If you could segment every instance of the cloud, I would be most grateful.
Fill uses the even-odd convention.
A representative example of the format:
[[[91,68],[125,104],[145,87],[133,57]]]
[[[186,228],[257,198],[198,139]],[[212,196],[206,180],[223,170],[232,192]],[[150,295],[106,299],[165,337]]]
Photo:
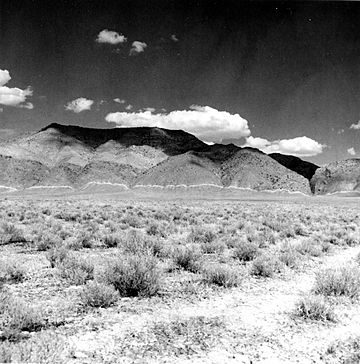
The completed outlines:
[[[175,41],[173,42],[178,42],[179,40],[176,36],[175,34],[172,34],[170,38],[171,38],[171,40]]]
[[[11,81],[11,77],[8,70],[0,70],[0,104],[8,106],[28,108],[33,108],[33,105],[31,103],[23,104],[26,100],[27,97],[32,96],[33,92],[30,87],[23,89],[25,90],[16,87],[10,88],[4,85]]]
[[[322,153],[323,149],[325,146],[312,139],[305,136],[288,139],[270,141],[266,139],[257,137],[250,136],[246,138],[246,143],[244,146],[256,148],[266,153],[279,153],[297,156],[302,157],[313,156]]]
[[[356,152],[354,148],[352,147],[348,149],[347,150],[348,154],[352,155],[352,156],[356,155]]]
[[[125,104],[126,100],[118,98],[114,98],[113,101],[120,104]]]
[[[3,86],[10,81],[11,77],[8,70],[1,70],[0,68],[0,86]]]
[[[360,119],[358,122],[351,125],[350,128],[351,129],[360,130]]]
[[[103,29],[98,35],[96,39],[96,42],[101,43],[106,43],[115,45],[116,44],[123,43],[127,41],[127,39],[125,36],[114,31],[110,31],[107,29]]]
[[[134,107],[130,104],[125,107],[126,110],[130,110]]]
[[[130,50],[129,55],[135,55],[139,53],[144,52],[144,51],[147,46],[147,44],[145,42],[135,41],[132,44],[132,48]]]
[[[114,122],[120,127],[155,126],[170,129],[181,129],[193,134],[202,140],[209,142],[220,142],[222,139],[238,137],[237,138],[249,136],[250,132],[247,120],[243,119],[239,114],[231,114],[228,112],[215,109],[208,106],[204,106],[192,105],[189,110],[178,110],[167,113],[157,113],[155,114],[150,111],[132,112],[120,112],[110,113],[106,116],[105,120],[109,122]]]
[[[94,101],[92,100],[81,97],[79,98],[74,100],[65,105],[65,109],[76,113],[80,113],[82,111],[86,110],[90,110],[92,105],[93,105]]]

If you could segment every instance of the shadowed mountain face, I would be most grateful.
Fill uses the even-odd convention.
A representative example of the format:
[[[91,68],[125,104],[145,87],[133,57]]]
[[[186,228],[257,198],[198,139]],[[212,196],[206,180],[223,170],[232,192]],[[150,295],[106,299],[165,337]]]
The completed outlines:
[[[360,159],[350,159],[343,161],[338,161],[330,163],[318,169],[317,170],[311,180],[311,189],[314,194],[323,194],[341,192],[360,192]]]
[[[90,182],[108,182],[130,187],[138,185],[215,185],[228,187],[249,188],[257,190],[275,190],[279,189],[309,193],[310,189],[308,179],[312,170],[317,167],[298,158],[278,155],[269,156],[254,148],[241,148],[232,144],[226,145],[217,144],[209,146],[190,134],[180,130],[171,130],[145,127],[137,128],[93,129],[67,125],[51,124],[39,132],[0,143],[0,151],[2,167],[0,174],[0,180],[3,185],[11,187],[48,186],[46,185],[81,187]]]
[[[306,161],[304,161],[297,157],[289,155],[284,155],[277,153],[271,153],[273,154],[269,154],[269,156],[285,167],[303,176],[310,181],[316,171],[316,170],[320,167],[314,164]]]

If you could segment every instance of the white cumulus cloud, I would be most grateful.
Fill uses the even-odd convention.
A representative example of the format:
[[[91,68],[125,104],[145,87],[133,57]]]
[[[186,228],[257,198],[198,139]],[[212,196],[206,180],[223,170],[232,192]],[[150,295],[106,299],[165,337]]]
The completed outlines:
[[[96,39],[96,42],[101,43],[107,43],[115,45],[116,44],[123,43],[127,41],[127,38],[123,35],[118,33],[118,32],[107,30],[109,29],[103,29],[98,35]]]
[[[323,149],[325,146],[312,139],[305,136],[292,138],[293,139],[284,139],[280,140],[270,141],[266,139],[257,137],[250,136],[246,138],[246,142],[245,146],[251,147],[259,149],[265,153],[278,153],[292,155],[301,157],[312,156],[322,153]]]
[[[33,92],[30,87],[23,89],[25,90],[15,87],[12,88],[5,86],[11,79],[11,77],[8,70],[0,70],[0,104],[2,105],[18,107],[26,108],[31,109],[33,108],[33,104],[29,103],[24,104],[22,103],[26,102],[27,97],[32,96]]]
[[[356,155],[356,152],[354,148],[353,147],[349,147],[351,148],[347,149],[348,154],[352,155],[352,156]]]
[[[129,54],[131,55],[135,55],[139,53],[144,52],[144,51],[147,46],[147,44],[145,42],[135,41],[132,44],[132,48],[130,50]]]
[[[118,98],[114,98],[113,101],[120,104],[125,104],[126,100]]]
[[[360,119],[357,123],[353,123],[350,127],[350,129],[360,130]]]
[[[246,137],[250,135],[250,132],[247,120],[243,119],[239,114],[231,114],[225,111],[220,111],[208,106],[204,106],[192,105],[189,110],[178,110],[167,113],[152,113],[150,110],[137,112],[121,112],[109,113],[104,120],[115,123],[120,127],[132,127],[147,126],[152,127],[156,126],[168,129],[182,129],[196,136],[200,139],[209,142],[220,142],[222,139]]]
[[[79,98],[74,100],[66,104],[65,107],[66,110],[72,111],[76,113],[79,113],[85,110],[90,110],[92,105],[93,105],[94,101],[89,99],[83,98],[85,97],[81,97]]]

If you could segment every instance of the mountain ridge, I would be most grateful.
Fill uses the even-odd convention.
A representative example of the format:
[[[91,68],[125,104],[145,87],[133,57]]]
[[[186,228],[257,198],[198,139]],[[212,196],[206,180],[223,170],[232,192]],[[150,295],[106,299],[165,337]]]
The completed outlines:
[[[0,162],[3,168],[0,172],[0,183],[5,186],[25,188],[33,186],[66,185],[76,188],[80,188],[88,183],[113,183],[131,188],[137,185],[216,185],[220,187],[234,187],[258,190],[279,190],[298,191],[309,195],[311,182],[320,167],[296,157],[278,154],[268,155],[255,148],[237,146],[233,144],[217,144],[209,145],[183,130],[174,130],[152,127],[98,129],[52,123],[37,132],[5,142],[0,141]]]

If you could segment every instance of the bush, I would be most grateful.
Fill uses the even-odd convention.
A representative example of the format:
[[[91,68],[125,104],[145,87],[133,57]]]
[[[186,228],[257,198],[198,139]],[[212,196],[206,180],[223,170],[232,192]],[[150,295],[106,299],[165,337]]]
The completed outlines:
[[[191,243],[196,243],[200,244],[205,243],[209,243],[216,239],[217,236],[215,232],[211,230],[203,228],[193,228],[191,232],[190,232],[188,236],[187,241]]]
[[[69,281],[71,284],[78,285],[84,284],[88,280],[94,279],[94,265],[81,258],[69,254],[62,262],[58,267],[59,271],[61,277]]]
[[[321,243],[315,240],[307,239],[305,239],[295,246],[295,248],[300,254],[304,255],[308,255],[312,256],[317,257],[321,256],[323,251]]]
[[[25,280],[26,276],[26,270],[16,262],[8,262],[10,263],[6,263],[1,267],[0,274],[0,279],[2,282],[19,283]]]
[[[105,284],[92,281],[87,282],[80,295],[83,306],[98,307],[104,307],[102,308],[108,307],[112,305],[116,302],[118,298],[118,294],[116,290],[111,286],[105,285]]]
[[[264,255],[266,254],[259,256],[254,260],[253,261],[251,269],[251,274],[255,276],[270,277],[271,277],[276,273],[280,272],[281,270],[281,263],[275,256],[269,255]]]
[[[147,236],[140,230],[133,229],[128,231],[124,237],[122,237],[121,242],[118,247],[122,249],[125,254],[132,254],[137,255],[145,254],[160,255],[162,248],[162,244],[157,240],[152,239],[151,237]]]
[[[299,255],[295,249],[290,249],[280,253],[279,258],[280,261],[288,267],[293,269],[298,267],[298,259]]]
[[[55,247],[57,248],[53,248],[47,251],[45,255],[48,260],[50,263],[51,268],[53,268],[56,266],[60,265],[67,257],[69,253],[69,251],[67,248],[63,247]]]
[[[300,299],[296,304],[295,313],[294,311],[295,316],[310,320],[333,321],[335,321],[335,316],[333,308],[322,296],[308,296]]]
[[[67,353],[67,349],[63,339],[54,333],[46,332],[42,332],[26,341],[16,343],[7,341],[0,342],[0,362],[5,363],[67,363],[70,359],[65,357]]]
[[[164,238],[166,238],[168,234],[167,233],[165,227],[159,224],[160,223],[153,222],[155,223],[151,223],[146,230],[147,234],[153,236],[158,236]]]
[[[81,232],[76,238],[77,243],[78,243],[81,248],[92,248],[94,245],[96,238],[94,234],[90,232]]]
[[[9,292],[3,290],[0,294],[0,313],[1,317],[0,326],[0,330],[3,331],[3,336],[14,340],[18,339],[21,331],[28,331],[30,332],[39,330],[45,326],[45,324],[41,310],[37,308],[30,306],[20,299],[19,298],[15,299]]]
[[[104,245],[108,248],[112,248],[116,247],[120,244],[122,240],[120,236],[117,234],[109,234],[105,236],[104,235],[103,241]]]
[[[39,251],[45,251],[60,245],[62,241],[61,238],[51,233],[45,232],[47,233],[43,233],[36,238],[35,241],[36,245],[36,249]]]
[[[259,254],[259,249],[258,245],[252,242],[245,242],[245,241],[237,245],[233,253],[235,258],[241,261],[245,262],[250,261],[256,258]]]
[[[191,272],[195,272],[199,271],[200,267],[200,263],[201,253],[198,247],[193,246],[189,245],[191,246],[181,246],[176,248],[173,253],[173,259],[176,265],[179,267],[183,268],[183,269]]]
[[[317,273],[315,283],[314,291],[318,294],[322,294],[326,296],[347,296],[351,298],[357,298],[360,294],[360,269],[355,266],[346,266],[338,268],[333,268],[333,267],[324,269]]]
[[[209,243],[203,243],[201,246],[202,251],[206,254],[220,253],[224,252],[227,247],[224,241],[220,240],[216,240]]]
[[[216,264],[207,267],[203,269],[203,278],[206,283],[212,284],[220,286],[227,288],[231,287],[239,286],[242,280],[242,276],[240,276],[239,272],[232,268],[226,265]]]
[[[156,295],[160,288],[160,281],[161,277],[156,258],[148,255],[126,255],[128,256],[123,256],[116,260],[109,262],[104,273],[106,283],[113,285],[120,295],[124,297],[143,296],[148,297]]]
[[[23,233],[21,229],[18,228],[14,225],[10,223],[3,223],[1,227],[2,232],[0,234],[0,245],[3,245],[17,243],[22,243],[26,242],[26,240]]]

